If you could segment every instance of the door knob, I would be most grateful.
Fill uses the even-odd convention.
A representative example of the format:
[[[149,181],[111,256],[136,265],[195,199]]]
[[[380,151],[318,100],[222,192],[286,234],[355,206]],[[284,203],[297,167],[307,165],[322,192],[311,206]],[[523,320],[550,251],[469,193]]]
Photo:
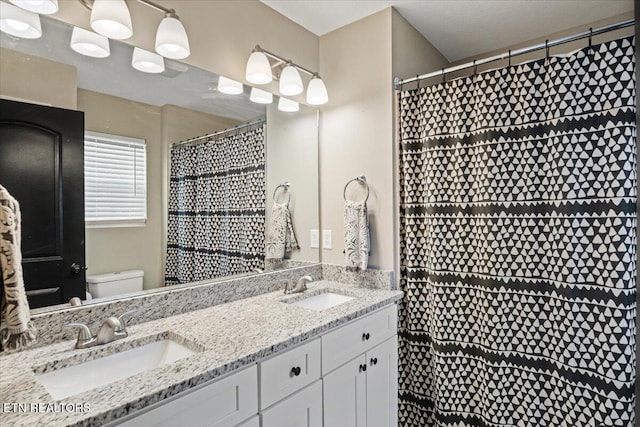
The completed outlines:
[[[83,271],[87,271],[87,267],[79,265],[78,263],[73,263],[70,267],[71,274],[72,273],[76,275],[79,274]]]

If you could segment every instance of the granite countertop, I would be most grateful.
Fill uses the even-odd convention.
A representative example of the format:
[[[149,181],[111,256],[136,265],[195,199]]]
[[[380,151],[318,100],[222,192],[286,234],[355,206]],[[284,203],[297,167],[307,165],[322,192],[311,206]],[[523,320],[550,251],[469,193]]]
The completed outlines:
[[[105,423],[259,360],[314,337],[357,317],[399,300],[403,293],[399,291],[375,290],[322,280],[310,284],[305,294],[285,295],[280,291],[223,304],[129,327],[129,337],[101,346],[79,350],[74,349],[74,341],[67,341],[25,351],[0,355],[0,418],[3,426],[93,426]],[[108,355],[160,339],[167,336],[197,351],[194,355],[175,362],[56,402],[36,379],[35,373],[46,372]],[[285,300],[295,300],[323,292],[326,288],[356,298],[320,312],[281,302]]]

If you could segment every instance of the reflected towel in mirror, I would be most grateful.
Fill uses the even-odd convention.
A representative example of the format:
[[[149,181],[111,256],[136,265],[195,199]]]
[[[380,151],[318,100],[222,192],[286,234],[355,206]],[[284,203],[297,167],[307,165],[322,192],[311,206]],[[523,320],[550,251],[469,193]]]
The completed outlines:
[[[265,245],[266,251],[266,259],[283,259],[287,253],[299,248],[292,225],[291,215],[287,204],[281,204],[274,202],[271,211],[270,223],[267,232]]]

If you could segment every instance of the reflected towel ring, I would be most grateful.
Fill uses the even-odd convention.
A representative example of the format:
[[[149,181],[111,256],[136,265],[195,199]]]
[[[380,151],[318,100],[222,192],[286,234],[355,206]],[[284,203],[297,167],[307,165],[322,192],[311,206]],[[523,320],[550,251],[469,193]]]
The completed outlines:
[[[273,197],[273,201],[277,203],[276,196],[278,189],[283,188],[287,193],[288,197],[286,201],[286,203],[287,207],[289,203],[291,198],[291,193],[290,188],[291,184],[289,182],[285,182],[283,183],[278,185],[274,190]]]
[[[349,184],[355,181],[357,181],[360,185],[364,185],[365,186],[367,191],[366,198],[365,197],[364,202],[365,204],[368,200],[370,194],[370,190],[368,184],[364,175],[361,175],[348,181],[345,186],[343,192],[343,197],[346,202],[347,200],[346,195],[346,191]]]

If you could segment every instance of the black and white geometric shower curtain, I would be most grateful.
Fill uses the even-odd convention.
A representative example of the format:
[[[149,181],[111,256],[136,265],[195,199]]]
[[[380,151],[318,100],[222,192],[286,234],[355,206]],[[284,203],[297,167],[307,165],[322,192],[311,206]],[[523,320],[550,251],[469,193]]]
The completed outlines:
[[[584,49],[562,57],[552,57],[400,93],[401,287],[405,293],[400,319],[400,425],[416,427],[441,426],[626,426],[634,426],[636,247],[636,151],[634,38],[624,38]]]
[[[247,128],[231,135],[195,145],[181,145],[172,147],[169,204],[167,257],[165,275],[165,285],[193,282],[250,271],[256,268],[264,268],[265,202],[266,203],[264,126],[256,128]]]

